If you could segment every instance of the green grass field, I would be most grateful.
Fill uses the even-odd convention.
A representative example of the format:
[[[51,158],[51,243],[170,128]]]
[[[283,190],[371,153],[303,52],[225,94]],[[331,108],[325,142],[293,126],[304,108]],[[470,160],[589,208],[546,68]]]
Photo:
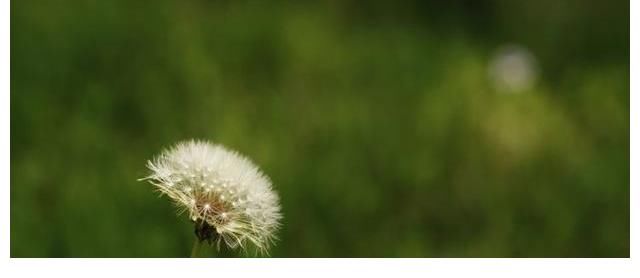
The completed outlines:
[[[272,180],[281,200],[284,219],[272,257],[629,257],[629,10],[627,1],[531,1],[519,4],[508,1],[446,1],[442,3],[334,1],[325,4],[255,1],[62,1],[58,3],[22,0],[11,2],[11,140],[10,248],[12,257],[188,257],[194,237],[192,224],[148,184],[136,180],[148,174],[145,163],[164,148],[186,138],[208,139],[250,156]],[[498,88],[489,77],[488,67],[498,49],[507,44],[518,44],[534,55],[538,68],[535,81],[517,93]]]

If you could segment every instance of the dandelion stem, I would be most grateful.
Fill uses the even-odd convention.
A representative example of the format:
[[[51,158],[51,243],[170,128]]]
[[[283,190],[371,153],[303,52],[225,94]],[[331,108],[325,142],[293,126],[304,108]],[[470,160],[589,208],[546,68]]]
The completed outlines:
[[[203,245],[202,241],[197,238],[196,238],[193,245],[190,258],[198,258],[199,256],[199,252],[201,248],[202,243]]]

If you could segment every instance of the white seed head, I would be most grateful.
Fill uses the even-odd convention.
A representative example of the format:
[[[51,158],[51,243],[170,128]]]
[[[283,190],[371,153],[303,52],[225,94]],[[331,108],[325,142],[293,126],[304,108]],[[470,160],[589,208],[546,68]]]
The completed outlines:
[[[147,166],[152,172],[146,179],[162,193],[170,197],[182,211],[187,211],[193,221],[204,221],[218,231],[218,244],[221,240],[230,248],[245,247],[247,242],[256,246],[259,251],[266,252],[276,238],[275,233],[278,229],[281,216],[278,196],[273,191],[270,180],[250,160],[234,151],[227,150],[224,146],[193,140],[180,143],[164,151],[156,158],[148,162]],[[223,195],[221,187],[228,188],[228,192],[235,193]]]
[[[537,65],[535,57],[527,48],[519,45],[507,45],[500,48],[489,63],[488,68],[489,76],[495,87],[506,92],[517,93],[525,91],[533,87],[537,77]]]

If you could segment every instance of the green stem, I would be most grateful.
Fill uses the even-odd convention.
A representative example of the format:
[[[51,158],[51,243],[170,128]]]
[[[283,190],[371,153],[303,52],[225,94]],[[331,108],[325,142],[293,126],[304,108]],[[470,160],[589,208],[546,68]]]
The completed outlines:
[[[199,256],[199,252],[203,243],[197,238],[196,238],[193,245],[190,258],[198,258]]]

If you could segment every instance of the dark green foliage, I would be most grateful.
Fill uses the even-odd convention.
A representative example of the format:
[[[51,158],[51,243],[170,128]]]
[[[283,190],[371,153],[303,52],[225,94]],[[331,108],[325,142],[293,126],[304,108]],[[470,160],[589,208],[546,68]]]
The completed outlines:
[[[68,1],[20,1],[11,2],[11,257],[187,257],[194,240],[193,225],[185,215],[178,217],[168,198],[159,198],[149,184],[135,180],[146,175],[145,162],[163,148],[183,139],[199,138],[221,143],[252,158],[271,178],[282,202],[284,221],[272,256],[285,257],[629,257],[629,16],[627,1],[445,1],[386,4],[393,1],[333,1],[325,5],[262,1]],[[486,66],[494,50],[507,42],[527,46],[538,59],[540,73],[536,87],[517,95],[496,91],[487,78]]]

